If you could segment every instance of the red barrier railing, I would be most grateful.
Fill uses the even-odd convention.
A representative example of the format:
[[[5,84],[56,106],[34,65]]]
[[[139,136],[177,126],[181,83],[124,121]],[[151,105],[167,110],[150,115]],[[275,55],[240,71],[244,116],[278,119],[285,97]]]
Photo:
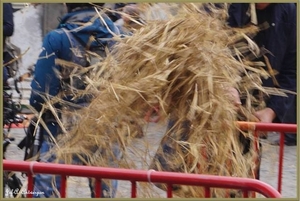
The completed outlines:
[[[200,186],[205,188],[205,197],[207,198],[211,196],[210,188],[220,188],[239,189],[243,191],[244,197],[248,197],[250,190],[259,193],[268,198],[280,198],[281,194],[271,186],[265,183],[255,179],[220,176],[193,174],[168,172],[162,172],[151,170],[138,170],[115,168],[94,167],[88,166],[43,163],[37,162],[16,161],[8,160],[3,160],[3,167],[4,171],[13,171],[26,172],[28,175],[28,181],[27,192],[33,192],[33,175],[37,173],[47,174],[62,175],[60,194],[63,199],[66,195],[66,180],[67,176],[96,178],[96,197],[100,198],[101,186],[100,184],[102,179],[123,180],[131,181],[131,198],[137,198],[137,182],[163,183],[167,185],[167,197],[172,199],[172,185],[183,185]],[[27,197],[32,197],[32,194],[27,194]]]
[[[281,193],[282,189],[282,182],[283,166],[284,144],[285,139],[285,135],[283,134],[288,133],[297,134],[297,125],[295,124],[272,123],[268,123],[248,122],[243,122],[239,121],[238,124],[241,130],[250,130],[254,132],[255,140],[255,145],[256,150],[258,150],[258,146],[257,145],[259,136],[259,132],[270,132],[272,131],[277,132],[280,134],[279,153],[278,178],[278,186],[277,190]]]
[[[242,131],[243,130],[250,130],[254,132],[255,140],[255,147],[258,151],[258,146],[257,146],[259,139],[259,132],[261,131],[270,132],[272,131],[281,133],[280,134],[280,141],[279,154],[278,175],[278,185],[277,189],[280,194],[282,190],[282,181],[283,165],[284,145],[284,138],[285,138],[284,134],[287,133],[292,133],[297,134],[297,126],[296,124],[268,123],[248,122],[243,122],[239,121],[238,124]],[[63,181],[64,179],[66,177],[63,177]]]

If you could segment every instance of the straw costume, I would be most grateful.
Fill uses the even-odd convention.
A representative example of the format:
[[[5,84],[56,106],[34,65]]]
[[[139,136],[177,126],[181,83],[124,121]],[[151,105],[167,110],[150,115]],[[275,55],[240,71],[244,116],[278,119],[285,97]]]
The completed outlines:
[[[260,51],[251,39],[262,27],[256,26],[250,26],[242,29],[229,27],[226,22],[227,16],[227,4],[217,8],[212,4],[177,4],[166,4],[161,9],[164,13],[164,19],[160,20],[153,18],[153,8],[151,14],[147,16],[148,4],[141,4],[141,9],[145,13],[143,21],[147,22],[129,36],[121,37],[113,36],[117,43],[115,47],[117,51],[107,52],[107,57],[97,65],[93,66],[93,72],[87,81],[87,87],[81,94],[90,93],[94,97],[89,106],[71,115],[79,117],[78,123],[57,142],[57,157],[69,163],[74,155],[80,158],[83,164],[97,166],[110,166],[107,158],[114,157],[107,148],[116,142],[122,145],[123,160],[119,161],[119,167],[135,168],[132,162],[132,158],[127,157],[126,151],[131,145],[132,140],[137,131],[132,125],[132,121],[137,122],[142,125],[146,123],[143,118],[145,113],[149,108],[159,106],[160,122],[164,123],[170,119],[171,125],[162,140],[162,146],[166,144],[167,148],[160,146],[157,152],[165,161],[153,159],[152,164],[148,167],[158,170],[174,171],[201,174],[206,174],[253,178],[256,166],[254,161],[258,153],[254,152],[251,144],[247,155],[243,154],[244,146],[240,141],[240,133],[249,139],[252,145],[253,139],[251,133],[241,132],[236,125],[238,114],[226,89],[232,87],[238,89],[242,98],[246,99],[246,104],[242,111],[248,114],[253,110],[252,103],[256,101],[252,95],[254,89],[267,94],[284,95],[283,92],[266,89],[261,86],[262,80],[270,76],[262,62],[252,62],[249,58],[260,55]],[[175,194],[180,197],[203,197],[202,188],[190,187],[174,187]],[[213,197],[224,197],[229,193],[224,190],[213,190]],[[55,111],[50,105],[62,101],[58,98],[51,101],[45,108]],[[91,147],[98,147],[102,150],[101,154],[95,154]],[[59,63],[66,66],[71,65],[60,60]],[[250,115],[244,115],[245,120],[250,120]],[[142,195],[148,198],[152,195]]]

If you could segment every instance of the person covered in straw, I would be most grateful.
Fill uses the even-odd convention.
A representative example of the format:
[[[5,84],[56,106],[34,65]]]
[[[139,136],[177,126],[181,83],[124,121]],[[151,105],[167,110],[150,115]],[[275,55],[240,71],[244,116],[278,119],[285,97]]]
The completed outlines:
[[[184,67],[172,82],[173,86],[166,90],[165,94],[173,94],[169,99],[170,113],[166,132],[160,144],[149,168],[160,171],[165,171],[215,175],[236,177],[259,178],[260,158],[260,152],[256,151],[252,145],[255,139],[250,132],[243,132],[237,126],[236,122],[240,116],[241,110],[245,111],[244,115],[248,122],[254,115],[247,114],[252,108],[245,108],[241,105],[240,94],[251,104],[253,100],[252,92],[255,88],[262,92],[261,79],[270,75],[262,66],[262,62],[253,62],[253,58],[245,57],[253,51],[248,45],[254,43],[248,36],[255,35],[259,30],[255,25],[242,29],[234,29],[228,26],[227,19],[228,10],[224,7],[203,4],[198,7],[194,4],[184,5],[185,19],[178,20],[172,31],[177,40],[184,40],[184,50],[188,50],[189,58],[180,64]],[[184,197],[204,197],[202,188],[174,185],[173,190],[176,195]],[[215,197],[239,197],[241,192],[228,192],[215,189],[211,194]],[[184,35],[184,31],[177,30],[179,22],[181,28],[184,24],[190,32],[195,33],[194,37]],[[166,190],[166,186],[156,184],[162,189]],[[194,57],[197,62],[193,63],[189,60]],[[193,21],[193,28],[188,25]],[[178,60],[182,55],[174,57]],[[196,74],[194,78],[187,77]],[[193,51],[189,48],[196,47]],[[238,53],[243,50],[243,54]],[[236,59],[239,55],[241,59]],[[244,71],[249,73],[244,75]]]
[[[296,5],[292,3],[234,3],[229,6],[229,17],[228,22],[231,27],[244,27],[250,24],[260,25],[267,22],[268,28],[265,29],[259,32],[253,39],[261,49],[265,49],[270,52],[263,57],[259,58],[270,65],[270,71],[273,76],[267,80],[263,80],[263,86],[268,87],[273,87],[290,91],[286,93],[287,97],[272,95],[267,97],[263,97],[267,106],[255,112],[256,117],[262,122],[269,123],[296,123],[296,85],[297,81],[296,72]],[[285,145],[290,146],[294,146],[297,144],[296,135],[287,133],[285,136]],[[279,140],[270,143],[275,145],[279,145]]]
[[[57,61],[62,60],[75,63],[72,66],[78,65],[82,67],[87,67],[92,65],[90,57],[87,56],[87,50],[97,53],[104,57],[106,49],[111,49],[115,43],[112,40],[113,36],[119,33],[118,29],[110,19],[103,12],[99,13],[99,7],[103,6],[103,3],[92,4],[90,3],[66,3],[68,12],[62,19],[56,29],[51,31],[44,37],[42,49],[35,67],[34,76],[31,85],[32,89],[30,99],[30,105],[39,113],[44,123],[41,127],[43,139],[40,151],[40,161],[45,162],[54,162],[56,157],[55,153],[51,153],[51,150],[55,145],[60,133],[63,133],[63,127],[60,123],[61,115],[59,112],[62,108],[62,102],[50,102],[55,100],[55,97],[59,97],[65,101],[73,104],[75,108],[69,107],[70,111],[77,107],[89,105],[89,96],[79,96],[79,98],[72,92],[83,90],[85,86],[83,80],[88,74],[75,75],[80,79],[71,78],[71,72],[64,69],[62,64]],[[58,197],[60,188],[60,176],[55,177],[54,185],[52,175],[37,174],[35,178],[35,192],[44,192],[33,195],[36,197]],[[102,181],[101,194],[102,197],[115,197],[117,186],[117,181],[113,181],[112,188]],[[89,180],[91,191],[91,197],[95,196],[93,184],[91,180]],[[119,157],[118,147],[116,146],[113,151]],[[79,164],[78,157],[75,162]],[[48,104],[48,109],[44,106]]]

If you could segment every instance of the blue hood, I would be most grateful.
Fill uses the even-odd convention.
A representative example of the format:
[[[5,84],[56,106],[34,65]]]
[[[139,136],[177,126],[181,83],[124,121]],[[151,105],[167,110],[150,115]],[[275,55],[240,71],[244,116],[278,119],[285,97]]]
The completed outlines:
[[[95,19],[94,17],[98,15],[96,11],[92,8],[88,8],[90,9],[84,9],[69,13],[63,17],[63,18],[58,26],[58,28],[64,28],[68,30],[72,30],[72,34],[84,44],[87,44],[90,35],[95,35],[97,39],[98,37],[104,46],[108,45],[109,47],[111,44],[107,40],[107,38],[112,38],[113,36],[108,30],[105,25],[103,21],[98,17]],[[102,15],[101,15],[104,20],[106,24],[112,32],[118,34],[119,32],[117,28],[114,24],[112,20],[111,20],[104,14]],[[99,46],[99,42],[95,41],[91,44],[91,47],[94,47]],[[101,40],[101,38],[106,38],[106,40]]]

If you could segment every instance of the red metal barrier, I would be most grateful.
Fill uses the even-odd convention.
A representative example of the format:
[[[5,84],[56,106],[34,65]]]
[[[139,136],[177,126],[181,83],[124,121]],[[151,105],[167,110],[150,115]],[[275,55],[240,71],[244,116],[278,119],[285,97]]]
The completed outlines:
[[[93,167],[89,166],[54,164],[34,162],[3,160],[3,169],[6,171],[13,171],[26,172],[28,175],[28,187],[27,192],[33,192],[33,175],[37,173],[60,175],[62,176],[62,180],[60,192],[62,197],[66,196],[66,176],[86,177],[95,178],[97,187],[96,197],[100,197],[100,186],[101,179],[126,180],[131,181],[132,184],[131,189],[131,197],[136,199],[137,195],[136,182],[150,182],[167,184],[167,197],[172,198],[172,185],[176,184],[179,185],[201,186],[205,188],[205,197],[210,197],[210,188],[220,188],[239,189],[243,191],[244,197],[248,197],[249,191],[254,191],[263,195],[268,198],[280,198],[281,194],[268,184],[255,179],[231,177],[207,175],[166,172],[160,172],[152,170],[147,171],[145,170],[136,170],[116,168]],[[32,197],[32,194],[27,194],[27,197]]]
[[[261,131],[266,132],[272,132],[270,131],[278,132],[280,133],[279,156],[278,177],[278,186],[277,190],[281,193],[282,189],[282,183],[283,163],[284,147],[284,143],[285,133],[290,133],[297,134],[297,125],[295,124],[272,123],[267,123],[247,122],[243,122],[239,121],[238,124],[241,130],[250,130],[254,132],[255,140],[255,144],[257,144],[260,130]],[[258,149],[258,146],[256,146],[256,149]]]
[[[15,162],[11,161],[4,161],[4,170],[8,170],[26,172],[28,173],[28,190],[33,189],[33,178],[31,173],[49,173],[62,175],[62,182],[66,183],[66,176],[98,177],[96,185],[100,185],[101,179],[109,178],[107,179],[127,180],[132,181],[132,197],[136,197],[136,182],[139,181],[147,182],[149,180],[145,180],[145,174],[149,175],[149,172],[141,172],[138,170],[123,170],[118,173],[118,169],[105,168],[87,169],[85,168],[96,168],[94,167],[84,167],[80,166],[80,171],[78,172],[77,166],[69,166],[53,164],[39,164],[41,163],[34,164],[34,170],[33,167],[33,163],[19,161]],[[261,193],[267,197],[271,197],[276,194],[268,195],[272,190],[269,189],[267,194],[262,193],[261,189],[265,190],[270,187],[260,187],[260,185],[266,185],[259,181],[258,182],[258,189],[247,185],[257,184],[253,180],[237,178],[218,177],[201,175],[193,175],[177,173],[165,173],[153,172],[151,175],[151,182],[165,183],[168,184],[168,189],[167,193],[168,197],[172,197],[171,185],[174,184],[200,185],[205,186],[207,177],[212,179],[216,179],[216,183],[209,181],[209,187],[234,188],[241,189],[245,191],[255,191]],[[285,132],[297,134],[297,125],[293,124],[260,123],[255,122],[237,122],[241,130],[253,130],[256,141],[255,146],[258,150],[259,132],[262,131],[268,132],[272,131],[279,132],[280,134],[279,160],[278,175],[278,192],[281,193],[282,185],[283,156],[284,150],[284,134]],[[153,180],[153,174],[162,176],[161,180]],[[61,191],[62,198],[65,194],[65,186],[63,184]],[[97,176],[87,172],[99,171],[103,173],[97,173]],[[209,188],[206,188],[206,194],[208,196]],[[100,188],[96,195],[100,196]],[[127,173],[133,177],[126,177]],[[116,179],[115,175],[121,176]],[[68,168],[73,168],[71,172]],[[32,170],[28,168],[32,166]],[[198,183],[194,183],[196,179]],[[62,169],[66,172],[61,172]],[[126,172],[128,171],[134,171],[132,172]],[[217,182],[219,180],[221,184]],[[224,181],[225,184],[221,183]]]

